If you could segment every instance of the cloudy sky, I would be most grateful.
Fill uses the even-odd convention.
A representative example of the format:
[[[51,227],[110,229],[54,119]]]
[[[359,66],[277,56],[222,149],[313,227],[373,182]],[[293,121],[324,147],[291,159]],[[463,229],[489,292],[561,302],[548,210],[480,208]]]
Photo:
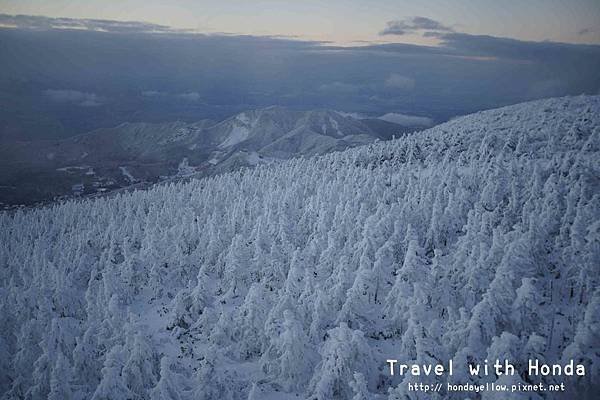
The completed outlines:
[[[301,109],[324,108],[373,115],[401,115],[441,122],[457,115],[543,97],[600,93],[600,3],[596,0],[503,0],[405,1],[399,0],[261,1],[235,0],[183,1],[126,0],[116,1],[74,1],[0,0],[0,139],[67,136],[127,121],[194,121],[205,118],[221,119],[243,110],[276,104]]]
[[[545,40],[575,43],[600,43],[600,6],[597,0],[475,0],[433,0],[423,1],[401,0],[314,0],[292,1],[270,0],[172,0],[168,1],[148,0],[127,0],[117,1],[95,0],[1,0],[0,13],[127,21],[140,21],[203,32],[225,32],[239,34],[293,36],[311,40],[332,41],[339,44],[352,44],[363,41],[394,41],[399,38],[379,34],[386,29],[386,24],[400,21],[411,16],[425,16],[441,23],[448,28],[470,34],[478,35],[482,34],[526,40],[540,41]],[[403,42],[422,44],[431,42],[409,29],[403,29]]]

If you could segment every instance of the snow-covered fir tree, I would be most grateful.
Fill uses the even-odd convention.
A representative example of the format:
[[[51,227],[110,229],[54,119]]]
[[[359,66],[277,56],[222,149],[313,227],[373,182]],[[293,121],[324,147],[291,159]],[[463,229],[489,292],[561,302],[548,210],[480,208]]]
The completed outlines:
[[[186,182],[161,184],[150,189],[0,214],[0,393],[1,399],[232,399],[292,397],[326,399],[404,398],[410,377],[389,376],[388,357],[409,363],[446,363],[450,358],[459,367],[491,357],[507,357],[521,367],[530,357],[550,364],[571,361],[585,365],[586,377],[565,378],[569,398],[590,397],[600,390],[599,326],[600,192],[600,96],[541,100],[474,114],[398,139],[311,158],[300,158]],[[472,377],[457,367],[453,377],[435,377],[432,383],[523,383],[527,376]],[[441,393],[444,398],[463,399],[462,393]],[[541,382],[552,383],[552,377],[540,377]]]

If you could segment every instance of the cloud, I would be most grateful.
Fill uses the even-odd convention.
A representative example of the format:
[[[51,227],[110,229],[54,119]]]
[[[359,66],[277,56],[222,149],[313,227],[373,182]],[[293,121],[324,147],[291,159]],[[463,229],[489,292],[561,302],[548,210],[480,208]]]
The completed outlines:
[[[51,89],[43,91],[44,95],[54,102],[61,103],[70,103],[85,107],[93,107],[102,105],[102,98],[94,93],[90,93],[67,89],[60,89],[58,90]]]
[[[382,31],[378,34],[382,36],[387,35],[404,35],[410,32],[402,21],[390,21],[385,24],[387,24],[386,28],[382,30]]]
[[[596,31],[595,30],[591,28],[585,28],[578,31],[578,35],[580,36],[584,36],[592,34]]]
[[[328,93],[337,94],[349,94],[356,93],[360,90],[360,86],[355,84],[351,84],[337,81],[330,83],[324,84],[319,87],[319,91]]]
[[[398,113],[388,113],[377,118],[385,121],[395,123],[404,126],[417,126],[428,127],[433,125],[433,121],[430,117],[425,117],[409,115]]]
[[[337,111],[335,111],[339,114],[345,117],[348,117],[356,119],[367,119],[370,117],[369,116],[362,113],[353,112]]]
[[[445,25],[438,21],[426,17],[418,16],[413,17],[401,20],[396,20],[388,21],[385,28],[379,33],[381,36],[388,35],[401,35],[419,33],[423,31],[428,31],[428,36],[432,33],[447,32],[453,32],[454,30],[450,27]]]
[[[419,46],[394,43],[345,48],[347,50],[371,52],[379,51],[404,56],[428,57],[438,62],[446,58],[462,59],[475,61],[498,62],[507,61],[525,64],[538,64],[544,71],[555,70],[556,73],[569,72],[579,69],[587,78],[597,77],[597,73],[589,73],[600,66],[600,46],[591,44],[575,44],[545,41],[541,42],[528,41],[484,35],[476,35],[454,32],[439,32],[435,35],[440,39],[440,44],[436,46]],[[581,77],[580,73],[573,76]]]
[[[434,125],[434,120],[428,117],[410,115],[398,113],[388,113],[383,115],[379,117],[373,117],[362,113],[352,112],[336,111],[338,114],[356,119],[373,119],[373,118],[397,124],[402,126],[409,127],[429,127]]]
[[[178,95],[178,97],[184,100],[194,102],[199,101],[201,97],[199,93],[195,92],[191,92],[187,93],[182,93]]]
[[[412,25],[415,30],[446,31],[450,32],[454,30],[447,26],[446,26],[439,22],[425,17],[421,17],[417,16],[412,19]]]
[[[444,121],[453,116],[515,103],[541,97],[597,93],[600,83],[600,46],[543,42],[529,42],[489,36],[476,36],[455,32],[439,31],[439,44],[430,46],[396,43],[376,44],[346,47],[265,37],[186,34],[158,34],[124,33],[115,42],[115,35],[97,31],[65,29],[42,30],[28,29],[0,29],[0,42],[7,57],[2,57],[0,90],[16,99],[10,122],[18,125],[25,121],[35,121],[41,134],[54,128],[49,121],[59,120],[66,132],[82,132],[131,120],[152,121],[195,120],[205,118],[219,120],[242,110],[274,104],[300,109],[342,109],[374,115],[399,112],[429,117],[435,121]],[[57,107],[39,107],[40,96],[47,103],[53,102],[69,107],[69,113],[57,113]],[[89,117],[89,107],[100,104],[105,112]],[[31,91],[25,91],[9,82],[31,82]],[[418,27],[432,27],[421,22]]]
[[[133,33],[137,32],[152,33],[164,33],[183,32],[167,26],[157,24],[135,21],[118,21],[94,19],[53,18],[49,17],[24,15],[16,15],[0,14],[0,27],[6,27],[28,29],[46,30],[51,29],[70,29],[120,33]]]
[[[497,59],[518,60],[528,62],[543,63],[549,65],[563,64],[571,69],[574,62],[580,62],[586,64],[599,62],[600,46],[596,45],[583,45],[552,42],[546,41],[542,42],[522,41],[514,39],[482,35],[473,35],[461,33],[449,33],[439,36],[442,41],[441,45],[455,55],[481,57],[492,57]]]
[[[148,91],[142,91],[141,94],[142,96],[147,97],[156,97],[161,95],[164,94],[158,91],[150,90],[146,90]]]
[[[415,80],[411,78],[394,73],[385,80],[385,87],[389,88],[405,90],[409,90],[414,88],[415,84]]]
[[[182,100],[190,102],[196,102],[200,101],[202,97],[199,93],[194,91],[190,92],[178,93],[171,93],[159,91],[151,90],[146,90],[141,92],[142,96],[149,99],[159,99],[170,98],[176,100]]]

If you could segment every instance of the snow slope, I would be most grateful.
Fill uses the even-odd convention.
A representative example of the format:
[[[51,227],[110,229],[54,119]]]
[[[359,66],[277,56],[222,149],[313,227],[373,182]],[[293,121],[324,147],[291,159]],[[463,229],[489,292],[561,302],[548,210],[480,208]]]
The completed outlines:
[[[440,392],[436,394],[408,391],[408,383],[565,383],[567,393],[485,393],[481,398],[593,398],[599,389],[600,291],[597,284],[600,247],[600,96],[542,100],[469,115],[414,135],[311,158],[301,158],[186,183],[159,186],[149,190],[0,215],[0,391],[6,399],[284,399],[288,398],[335,399],[368,398],[378,399],[480,398],[474,394]],[[531,358],[560,364],[572,359],[586,366],[585,377],[470,376],[465,372],[467,362],[508,358],[520,372]],[[455,376],[390,376],[385,359],[421,364],[454,361]]]

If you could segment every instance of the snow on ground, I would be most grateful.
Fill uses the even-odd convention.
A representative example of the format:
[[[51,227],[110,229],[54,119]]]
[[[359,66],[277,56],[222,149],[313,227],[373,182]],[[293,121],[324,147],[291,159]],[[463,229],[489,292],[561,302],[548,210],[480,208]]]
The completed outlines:
[[[563,377],[567,391],[554,398],[593,398],[598,380],[597,340],[600,293],[597,266],[600,232],[600,96],[543,100],[470,115],[414,135],[318,157],[290,160],[185,183],[160,185],[148,190],[0,215],[0,320],[0,393],[6,398],[69,398],[80,399],[161,398],[159,392],[184,400],[306,399],[404,399],[410,394],[408,383],[500,383],[503,377],[469,377],[458,371],[468,363],[507,357],[520,369],[533,357],[557,364],[572,360],[586,366],[586,377]],[[404,363],[431,364],[453,360],[458,372],[455,377],[389,376],[388,357]],[[466,394],[441,392],[442,398],[463,399]],[[557,383],[552,376],[537,376],[535,382]]]
[[[119,168],[122,174],[130,183],[134,183],[136,181],[132,174],[129,171],[127,167],[123,166],[119,166]]]
[[[223,141],[218,147],[223,148],[230,147],[243,141],[247,139],[250,132],[249,127],[245,126],[234,125],[231,130],[225,141]]]
[[[58,171],[63,172],[71,172],[83,170],[88,169],[88,170],[92,168],[91,167],[87,165],[84,165],[80,166],[69,166],[55,169]]]
[[[233,119],[231,128],[228,134],[226,139],[218,146],[221,148],[225,148],[230,147],[242,142],[248,138],[252,128],[256,121],[252,121],[250,117],[246,113],[242,113],[238,115]]]
[[[188,176],[194,174],[196,171],[195,167],[189,165],[189,161],[188,161],[187,157],[184,157],[180,163],[178,165],[178,171],[177,176]]]
[[[262,162],[263,162],[262,157],[256,152],[249,152],[246,157],[247,161],[249,164],[250,165],[257,165]]]
[[[340,131],[338,122],[334,119],[330,117],[329,116],[329,120],[335,131],[338,137],[339,136],[343,136],[343,133]]]

